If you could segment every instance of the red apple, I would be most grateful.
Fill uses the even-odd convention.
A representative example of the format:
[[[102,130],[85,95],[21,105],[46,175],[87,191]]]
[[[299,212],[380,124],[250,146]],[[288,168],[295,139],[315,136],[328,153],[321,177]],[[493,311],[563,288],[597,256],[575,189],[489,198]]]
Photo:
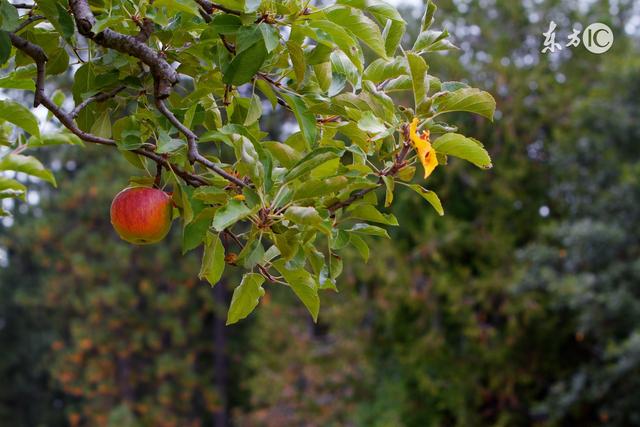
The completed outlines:
[[[159,189],[142,187],[125,188],[115,196],[111,205],[110,213],[112,225],[123,240],[138,245],[151,244],[162,240],[169,232],[172,220],[172,203],[170,195]]]

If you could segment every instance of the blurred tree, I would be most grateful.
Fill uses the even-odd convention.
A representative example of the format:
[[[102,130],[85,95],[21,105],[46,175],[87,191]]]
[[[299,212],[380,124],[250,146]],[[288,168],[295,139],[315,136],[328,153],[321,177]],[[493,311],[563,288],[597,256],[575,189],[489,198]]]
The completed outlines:
[[[8,396],[2,399],[3,418],[17,425],[60,424],[60,418],[50,417],[47,411],[35,412],[31,401],[48,408],[56,394],[47,390],[60,388],[66,396],[57,398],[71,426],[190,426],[213,425],[213,414],[225,414],[224,404],[214,387],[222,385],[214,371],[214,322],[226,318],[223,300],[219,313],[210,287],[191,278],[199,260],[196,256],[180,256],[179,242],[153,247],[134,247],[122,244],[112,231],[107,212],[110,198],[124,183],[114,178],[126,166],[115,158],[92,148],[92,164],[76,164],[73,153],[66,151],[54,162],[71,167],[70,177],[62,182],[63,191],[42,196],[37,209],[39,215],[16,213],[16,223],[4,232],[0,245],[8,249],[8,267],[0,269],[0,287],[6,307],[1,314],[5,325],[0,337],[12,350],[2,357],[0,366],[17,389],[2,389]],[[33,379],[11,378],[30,371]]]
[[[553,371],[543,373],[548,385],[539,411],[546,414],[558,425],[599,425],[624,426],[640,424],[640,396],[636,392],[640,386],[640,296],[637,291],[640,280],[640,236],[634,228],[640,221],[640,152],[636,146],[640,133],[640,107],[637,100],[640,95],[640,62],[634,57],[611,59],[604,79],[576,101],[569,125],[557,130],[551,158],[554,174],[553,184],[550,189],[554,203],[554,222],[545,229],[543,238],[527,247],[520,255],[529,266],[517,289],[517,293],[533,295],[532,301],[541,308],[540,318],[554,319],[559,327],[554,334],[548,334],[546,348],[562,349],[561,357],[556,356]],[[540,334],[539,324],[529,324],[527,328]]]
[[[559,167],[549,162],[549,148],[561,142],[570,154],[577,137],[562,134],[573,123],[579,123],[581,133],[599,125],[585,110],[597,106],[608,108],[609,92],[626,90],[628,84],[602,68],[617,69],[622,59],[638,51],[631,37],[618,37],[614,49],[599,58],[579,48],[553,56],[540,55],[541,34],[552,18],[570,32],[571,25],[601,21],[609,23],[617,34],[623,34],[633,2],[617,2],[618,14],[613,16],[605,2],[586,7],[568,2],[437,2],[449,20],[443,24],[454,34],[453,42],[462,47],[462,59],[436,55],[427,58],[431,68],[443,73],[448,79],[457,80],[475,71],[471,84],[480,84],[496,93],[500,119],[490,128],[471,122],[491,152],[501,179],[452,166],[457,173],[432,176],[447,207],[446,217],[416,216],[420,206],[400,193],[394,210],[398,217],[412,226],[397,232],[393,245],[375,245],[375,262],[361,268],[345,259],[345,279],[340,284],[340,307],[321,319],[321,338],[288,319],[290,342],[315,342],[307,353],[293,345],[283,346],[276,359],[267,355],[268,349],[257,345],[251,362],[258,372],[249,385],[252,396],[259,395],[265,383],[279,376],[303,381],[305,387],[292,394],[289,380],[260,396],[258,408],[247,412],[256,425],[269,425],[271,419],[301,420],[313,426],[319,411],[336,425],[396,426],[469,425],[527,425],[557,422],[568,426],[602,422],[585,407],[570,406],[557,416],[535,403],[544,400],[558,379],[571,376],[579,362],[589,360],[591,351],[574,341],[573,311],[548,312],[554,301],[512,285],[523,272],[515,256],[516,250],[536,238],[545,222],[548,208],[555,213],[557,200],[551,191],[559,181],[585,186],[586,176],[564,175],[567,164]],[[354,365],[373,373],[371,377],[341,376],[341,388],[354,390],[356,394],[321,406],[323,392],[332,384],[333,374],[353,370]],[[361,355],[335,368],[335,357],[309,359],[309,353],[356,342]],[[263,334],[270,336],[283,327],[259,316]],[[619,105],[614,121],[633,113],[626,105]],[[619,167],[612,161],[600,169],[605,175]],[[633,141],[625,127],[619,131],[620,140]],[[357,325],[346,336],[345,325]],[[585,119],[579,121],[575,111],[579,108]],[[293,320],[296,316],[290,312],[282,314]],[[578,411],[579,417],[567,416],[572,411]],[[618,417],[628,412],[620,406]],[[464,188],[487,189],[471,192]]]

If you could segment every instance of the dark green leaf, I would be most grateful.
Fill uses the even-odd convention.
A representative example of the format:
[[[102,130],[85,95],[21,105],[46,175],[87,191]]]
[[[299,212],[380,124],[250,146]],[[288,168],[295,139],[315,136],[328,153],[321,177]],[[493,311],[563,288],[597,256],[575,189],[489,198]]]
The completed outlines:
[[[227,205],[219,209],[214,218],[212,225],[215,230],[219,232],[229,227],[248,216],[252,212],[243,202],[236,200],[230,200]]]
[[[204,251],[200,271],[198,277],[203,280],[207,280],[212,287],[221,279],[225,266],[225,251],[222,243],[218,235],[214,233],[207,233],[205,240]]]
[[[460,134],[452,133],[447,133],[436,139],[433,143],[433,148],[439,153],[458,157],[468,161],[483,169],[487,169],[492,167],[491,159],[488,153],[478,141]]]
[[[0,100],[0,118],[16,125],[28,132],[29,134],[38,136],[40,135],[37,118],[25,107],[21,104],[13,101],[5,100]]]
[[[318,284],[313,278],[310,273],[303,268],[290,268],[285,261],[281,259],[272,264],[284,278],[298,297],[303,303],[313,317],[314,322],[317,322],[318,312],[319,314],[320,301],[318,295]]]
[[[472,88],[463,88],[452,92],[447,92],[435,97],[433,102],[433,106],[436,111],[436,115],[448,112],[459,111],[472,112],[493,120],[493,116],[496,107],[496,103],[492,95],[487,92]]]
[[[307,143],[309,147],[314,147],[317,137],[316,116],[310,112],[307,106],[302,98],[293,94],[282,93],[281,96],[287,103],[292,110]]]
[[[241,284],[237,287],[234,290],[226,321],[226,325],[234,324],[240,320],[246,318],[255,308],[258,304],[260,299],[265,293],[262,285],[264,282],[264,277],[255,273],[248,273],[243,276]]]

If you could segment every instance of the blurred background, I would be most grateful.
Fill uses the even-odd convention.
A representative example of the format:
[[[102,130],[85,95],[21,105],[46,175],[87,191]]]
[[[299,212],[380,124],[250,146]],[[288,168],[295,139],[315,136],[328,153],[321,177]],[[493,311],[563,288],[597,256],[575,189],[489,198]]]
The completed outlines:
[[[224,281],[212,289],[196,279],[201,253],[193,252],[181,257],[177,229],[164,244],[137,248],[120,241],[109,224],[109,202],[136,172],[117,155],[104,148],[52,147],[37,153],[56,173],[59,189],[34,183],[26,203],[3,202],[14,215],[0,222],[0,426],[218,427],[245,426],[640,426],[640,2],[632,0],[439,0],[435,29],[448,28],[459,51],[427,58],[431,71],[443,80],[460,80],[492,92],[499,106],[494,124],[461,115],[457,120],[464,132],[484,142],[495,162],[489,173],[457,162],[429,178],[448,211],[442,218],[414,195],[399,191],[392,209],[403,226],[390,230],[392,241],[375,241],[369,263],[347,255],[338,293],[323,293],[319,323],[314,325],[302,305],[276,287],[269,287],[257,311],[241,323],[225,328],[226,309],[240,272],[228,269]],[[597,56],[580,47],[564,47],[570,32],[600,21],[612,27],[616,39],[610,51]],[[423,10],[420,1],[401,6],[410,26],[407,42],[416,35]],[[563,51],[542,54],[544,35],[553,20]],[[281,133],[283,116],[266,117],[274,135]]]

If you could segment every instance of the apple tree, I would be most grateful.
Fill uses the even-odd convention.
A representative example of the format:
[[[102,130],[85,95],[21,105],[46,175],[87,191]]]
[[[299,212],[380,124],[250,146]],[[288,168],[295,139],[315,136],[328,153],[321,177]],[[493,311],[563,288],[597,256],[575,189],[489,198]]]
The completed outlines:
[[[0,0],[0,61],[4,69],[0,88],[26,90],[33,96],[33,110],[12,99],[0,100],[0,171],[14,171],[0,174],[0,198],[23,198],[27,190],[19,172],[56,184],[55,177],[29,150],[56,144],[98,144],[117,151],[132,164],[131,187],[153,187],[170,193],[183,238],[183,253],[204,246],[199,277],[215,286],[228,265],[246,270],[234,291],[227,319],[229,325],[247,316],[257,305],[266,284],[288,286],[317,320],[320,290],[336,290],[336,279],[342,271],[341,250],[353,246],[366,262],[370,254],[366,236],[389,238],[384,226],[398,226],[397,218],[384,210],[392,204],[396,191],[413,191],[442,215],[443,207],[428,179],[432,173],[442,173],[448,156],[461,158],[480,168],[491,168],[491,159],[479,141],[459,133],[455,126],[443,121],[447,113],[465,111],[492,119],[496,104],[491,95],[460,82],[442,81],[429,73],[428,56],[455,48],[445,31],[431,30],[437,6],[427,0],[418,38],[411,44],[404,40],[406,22],[393,6],[381,0],[340,0],[328,6],[301,0],[219,0],[136,0],[132,1],[38,0],[32,4]],[[296,131],[280,139],[264,131],[264,118],[273,111],[296,120]],[[38,111],[52,121],[54,131],[41,132]],[[63,75],[72,76],[72,87],[62,85]]]

